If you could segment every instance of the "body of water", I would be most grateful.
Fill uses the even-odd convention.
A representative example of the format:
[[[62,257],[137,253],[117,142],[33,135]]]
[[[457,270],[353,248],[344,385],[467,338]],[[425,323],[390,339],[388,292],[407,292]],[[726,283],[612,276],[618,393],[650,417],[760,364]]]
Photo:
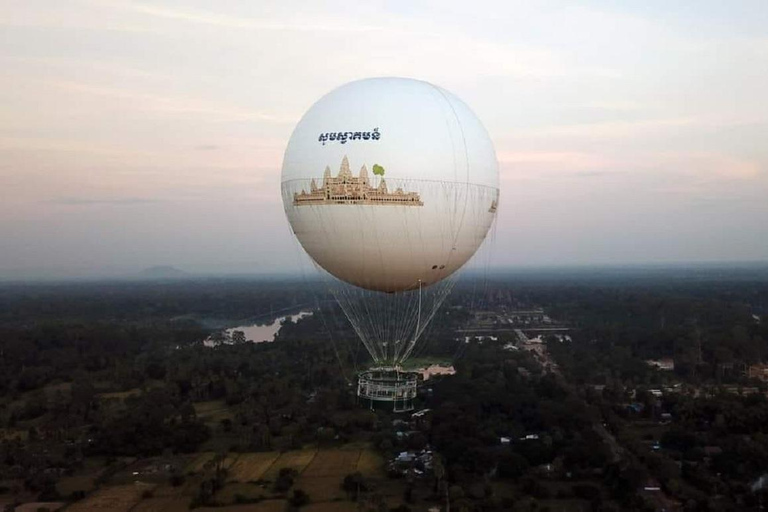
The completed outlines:
[[[454,366],[450,365],[433,364],[426,367],[420,368],[416,371],[422,374],[424,381],[428,380],[431,376],[440,375],[454,375],[456,372]]]
[[[232,343],[232,336],[235,331],[242,331],[245,335],[246,341],[252,343],[273,342],[282,325],[283,321],[289,318],[294,322],[298,320],[312,315],[312,311],[302,311],[298,314],[282,316],[276,319],[271,323],[262,325],[250,324],[233,327],[225,330],[222,334],[221,339],[216,336],[211,336],[203,342],[205,346],[212,347],[222,343],[227,344]]]

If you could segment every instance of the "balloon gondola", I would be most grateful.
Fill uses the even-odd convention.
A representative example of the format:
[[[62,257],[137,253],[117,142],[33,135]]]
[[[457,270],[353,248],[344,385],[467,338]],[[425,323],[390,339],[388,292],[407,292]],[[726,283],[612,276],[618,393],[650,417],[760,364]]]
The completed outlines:
[[[498,168],[493,145],[480,121],[462,101],[443,89],[426,82],[400,78],[374,78],[349,83],[327,94],[311,107],[297,125],[289,141],[283,163],[281,185],[284,208],[293,233],[328,282],[329,288],[373,360],[372,368],[359,374],[358,397],[368,405],[385,404],[395,410],[412,410],[417,386],[416,375],[401,369],[454,284],[456,273],[477,251],[494,221],[499,198]]]

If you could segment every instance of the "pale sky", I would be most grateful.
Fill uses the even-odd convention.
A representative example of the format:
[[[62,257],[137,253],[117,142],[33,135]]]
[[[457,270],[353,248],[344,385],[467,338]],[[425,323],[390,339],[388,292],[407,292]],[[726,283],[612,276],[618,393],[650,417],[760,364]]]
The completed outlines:
[[[279,179],[283,152],[294,125],[316,99],[347,81],[374,76],[406,76],[433,82],[463,98],[485,124],[496,146],[501,176],[501,201],[490,259],[494,266],[768,260],[768,1],[723,1],[568,2],[564,1],[372,2],[45,0],[3,0],[0,15],[0,276],[129,272],[153,265],[173,265],[192,272],[271,272],[295,269],[302,259],[282,212]]]

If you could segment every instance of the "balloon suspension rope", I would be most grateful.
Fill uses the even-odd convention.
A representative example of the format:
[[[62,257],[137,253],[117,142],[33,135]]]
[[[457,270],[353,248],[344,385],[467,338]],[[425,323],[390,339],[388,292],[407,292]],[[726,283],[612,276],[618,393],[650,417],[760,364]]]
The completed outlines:
[[[421,309],[422,303],[422,281],[420,278],[419,280],[418,313],[416,331],[414,335],[415,338],[418,334],[420,330]]]

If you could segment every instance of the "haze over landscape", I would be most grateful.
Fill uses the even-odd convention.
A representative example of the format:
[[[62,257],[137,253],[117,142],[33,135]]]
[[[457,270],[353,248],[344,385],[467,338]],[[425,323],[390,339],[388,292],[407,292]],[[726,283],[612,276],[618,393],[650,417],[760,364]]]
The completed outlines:
[[[409,76],[438,84],[461,97],[483,121],[495,144],[501,172],[501,195],[491,266],[523,266],[768,260],[768,102],[764,101],[768,83],[768,6],[763,2],[646,2],[633,8],[596,0],[577,7],[567,2],[423,3],[257,2],[137,2],[102,0],[5,2],[0,15],[0,117],[0,278],[118,275],[161,264],[201,273],[294,272],[303,260],[285,220],[279,191],[280,167],[287,140],[302,114],[323,94],[348,81],[373,76]]]

